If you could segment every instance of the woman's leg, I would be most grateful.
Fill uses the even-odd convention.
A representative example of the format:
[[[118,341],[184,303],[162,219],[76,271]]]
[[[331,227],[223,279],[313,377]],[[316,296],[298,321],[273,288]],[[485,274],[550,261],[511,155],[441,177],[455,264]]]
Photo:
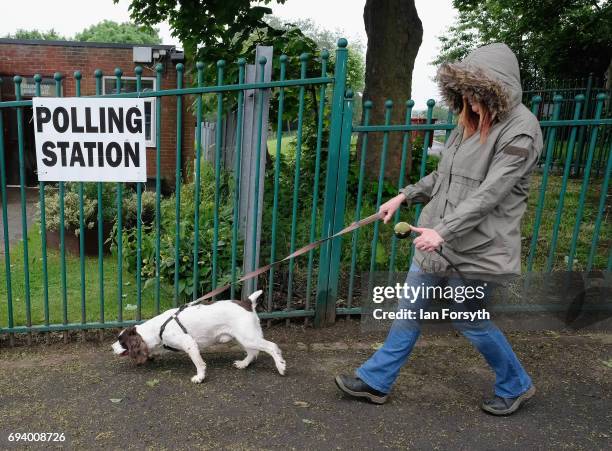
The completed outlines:
[[[396,319],[393,323],[386,339],[382,346],[360,367],[356,371],[357,377],[371,387],[383,393],[389,392],[401,369],[411,352],[420,334],[420,321],[415,319]],[[441,278],[422,272],[414,263],[410,269],[405,282],[408,286],[425,286],[438,284]],[[420,296],[411,303],[412,299],[399,298],[399,309],[406,309],[416,312],[417,318],[420,309],[426,309],[428,304],[426,297]]]
[[[505,336],[491,320],[462,320],[453,322],[454,326],[474,345],[483,356],[494,372],[496,377],[495,388],[495,395],[504,398],[515,398],[529,390],[532,385],[532,381],[522,366]],[[452,302],[452,309],[459,312],[474,311],[480,308],[486,307],[486,300],[490,295],[491,291],[490,286],[485,288],[485,298],[481,301],[467,299],[462,303]],[[449,285],[462,286],[463,282],[454,278],[449,280]],[[483,286],[483,282],[473,282]]]

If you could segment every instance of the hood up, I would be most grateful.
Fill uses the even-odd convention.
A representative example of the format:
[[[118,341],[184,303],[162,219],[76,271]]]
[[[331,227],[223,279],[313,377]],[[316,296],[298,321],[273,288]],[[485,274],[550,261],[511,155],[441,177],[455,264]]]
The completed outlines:
[[[455,112],[459,112],[463,105],[462,96],[466,96],[470,101],[474,101],[484,104],[495,118],[501,119],[522,100],[522,92],[519,67],[517,58],[507,45],[500,43],[495,43],[478,48],[473,51],[465,58],[459,62],[442,64],[439,68],[436,77],[442,96],[450,108]]]

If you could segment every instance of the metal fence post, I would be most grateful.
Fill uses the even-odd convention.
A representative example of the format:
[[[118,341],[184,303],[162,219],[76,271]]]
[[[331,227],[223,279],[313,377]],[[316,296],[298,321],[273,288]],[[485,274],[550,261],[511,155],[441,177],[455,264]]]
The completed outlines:
[[[236,188],[240,191],[239,202],[239,230],[244,239],[243,272],[246,273],[254,270],[259,266],[260,256],[260,243],[264,206],[264,194],[269,114],[271,93],[269,89],[253,89],[245,91],[243,102],[243,116],[242,123],[237,123],[236,127],[241,127],[242,139],[241,176]],[[272,81],[273,47],[269,46],[258,46],[256,50],[255,65],[246,65],[245,79],[246,83],[263,83]],[[243,300],[257,289],[257,279],[251,279],[243,284],[242,294]]]
[[[545,161],[542,170],[542,178],[533,228],[529,253],[527,263],[527,271],[531,273],[537,249],[538,240],[543,211],[548,179],[552,163],[552,156],[556,141],[556,136],[557,130],[554,126],[550,128],[545,153]],[[559,119],[560,109],[563,98],[558,94],[553,98],[554,106],[553,116],[552,120],[555,121]]]
[[[353,91],[348,88],[344,105],[340,151],[338,174],[336,189],[337,194],[336,199],[334,225],[334,234],[344,227],[344,222],[347,193],[347,186],[351,146],[353,111]],[[329,276],[328,295],[326,309],[326,319],[327,323],[333,323],[335,320],[336,308],[336,303],[338,296],[338,285],[341,260],[341,251],[342,237],[338,237],[331,241],[331,254],[329,264]]]
[[[587,125],[579,128],[577,151],[575,157],[573,172],[573,177],[580,177],[581,168],[584,152],[584,147],[586,142],[585,138],[587,131]],[[593,84],[593,73],[590,72],[585,90],[585,101],[582,113],[582,119],[587,119],[589,115],[589,109],[592,103],[591,99]]]
[[[591,169],[595,150],[597,142],[597,138],[600,126],[598,125],[593,125],[590,135],[583,174],[583,179],[581,187],[580,195],[572,237],[568,254],[568,266],[567,271],[573,271],[574,259],[577,250],[578,242],[578,237],[584,213],[584,211],[591,174]],[[604,103],[607,97],[604,93],[599,93],[596,98],[596,103],[594,119],[597,121],[601,119]]]
[[[339,39],[336,52],[333,90],[331,108],[331,116],[327,168],[324,196],[323,219],[321,237],[331,236],[343,223],[335,223],[337,217],[336,210],[337,203],[341,198],[343,206],[346,192],[346,186],[339,186],[339,166],[341,159],[341,142],[346,81],[348,52],[347,47],[348,43],[346,39]],[[332,254],[333,243],[329,241],[321,246],[317,287],[317,296],[315,310],[315,326],[318,327],[331,323],[335,320],[335,300],[334,296],[337,292],[337,280],[332,280]]]

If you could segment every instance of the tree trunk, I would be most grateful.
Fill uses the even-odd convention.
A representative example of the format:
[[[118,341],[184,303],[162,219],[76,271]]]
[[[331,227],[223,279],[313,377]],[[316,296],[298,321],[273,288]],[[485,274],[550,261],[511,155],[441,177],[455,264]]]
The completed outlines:
[[[414,63],[422,40],[423,30],[421,21],[417,13],[414,0],[367,0],[364,10],[364,20],[368,41],[366,59],[365,89],[362,101],[371,100],[374,104],[370,117],[370,124],[383,126],[385,115],[385,100],[393,100],[392,123],[403,124],[405,119],[406,101],[411,97],[411,85]],[[403,133],[393,132],[389,134],[389,143],[385,169],[385,179],[397,185],[400,171]],[[369,133],[366,158],[366,173],[369,180],[378,180],[383,137],[381,133]],[[361,150],[361,135],[356,149]],[[408,161],[406,171],[410,168],[410,161]]]

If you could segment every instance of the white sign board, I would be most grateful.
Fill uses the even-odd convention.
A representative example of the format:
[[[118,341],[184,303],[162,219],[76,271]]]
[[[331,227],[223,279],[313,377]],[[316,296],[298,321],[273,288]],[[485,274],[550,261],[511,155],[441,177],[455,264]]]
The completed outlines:
[[[33,99],[34,119],[38,177],[39,181],[65,181],[146,182],[145,107],[145,99],[67,98],[46,98],[38,97]]]

